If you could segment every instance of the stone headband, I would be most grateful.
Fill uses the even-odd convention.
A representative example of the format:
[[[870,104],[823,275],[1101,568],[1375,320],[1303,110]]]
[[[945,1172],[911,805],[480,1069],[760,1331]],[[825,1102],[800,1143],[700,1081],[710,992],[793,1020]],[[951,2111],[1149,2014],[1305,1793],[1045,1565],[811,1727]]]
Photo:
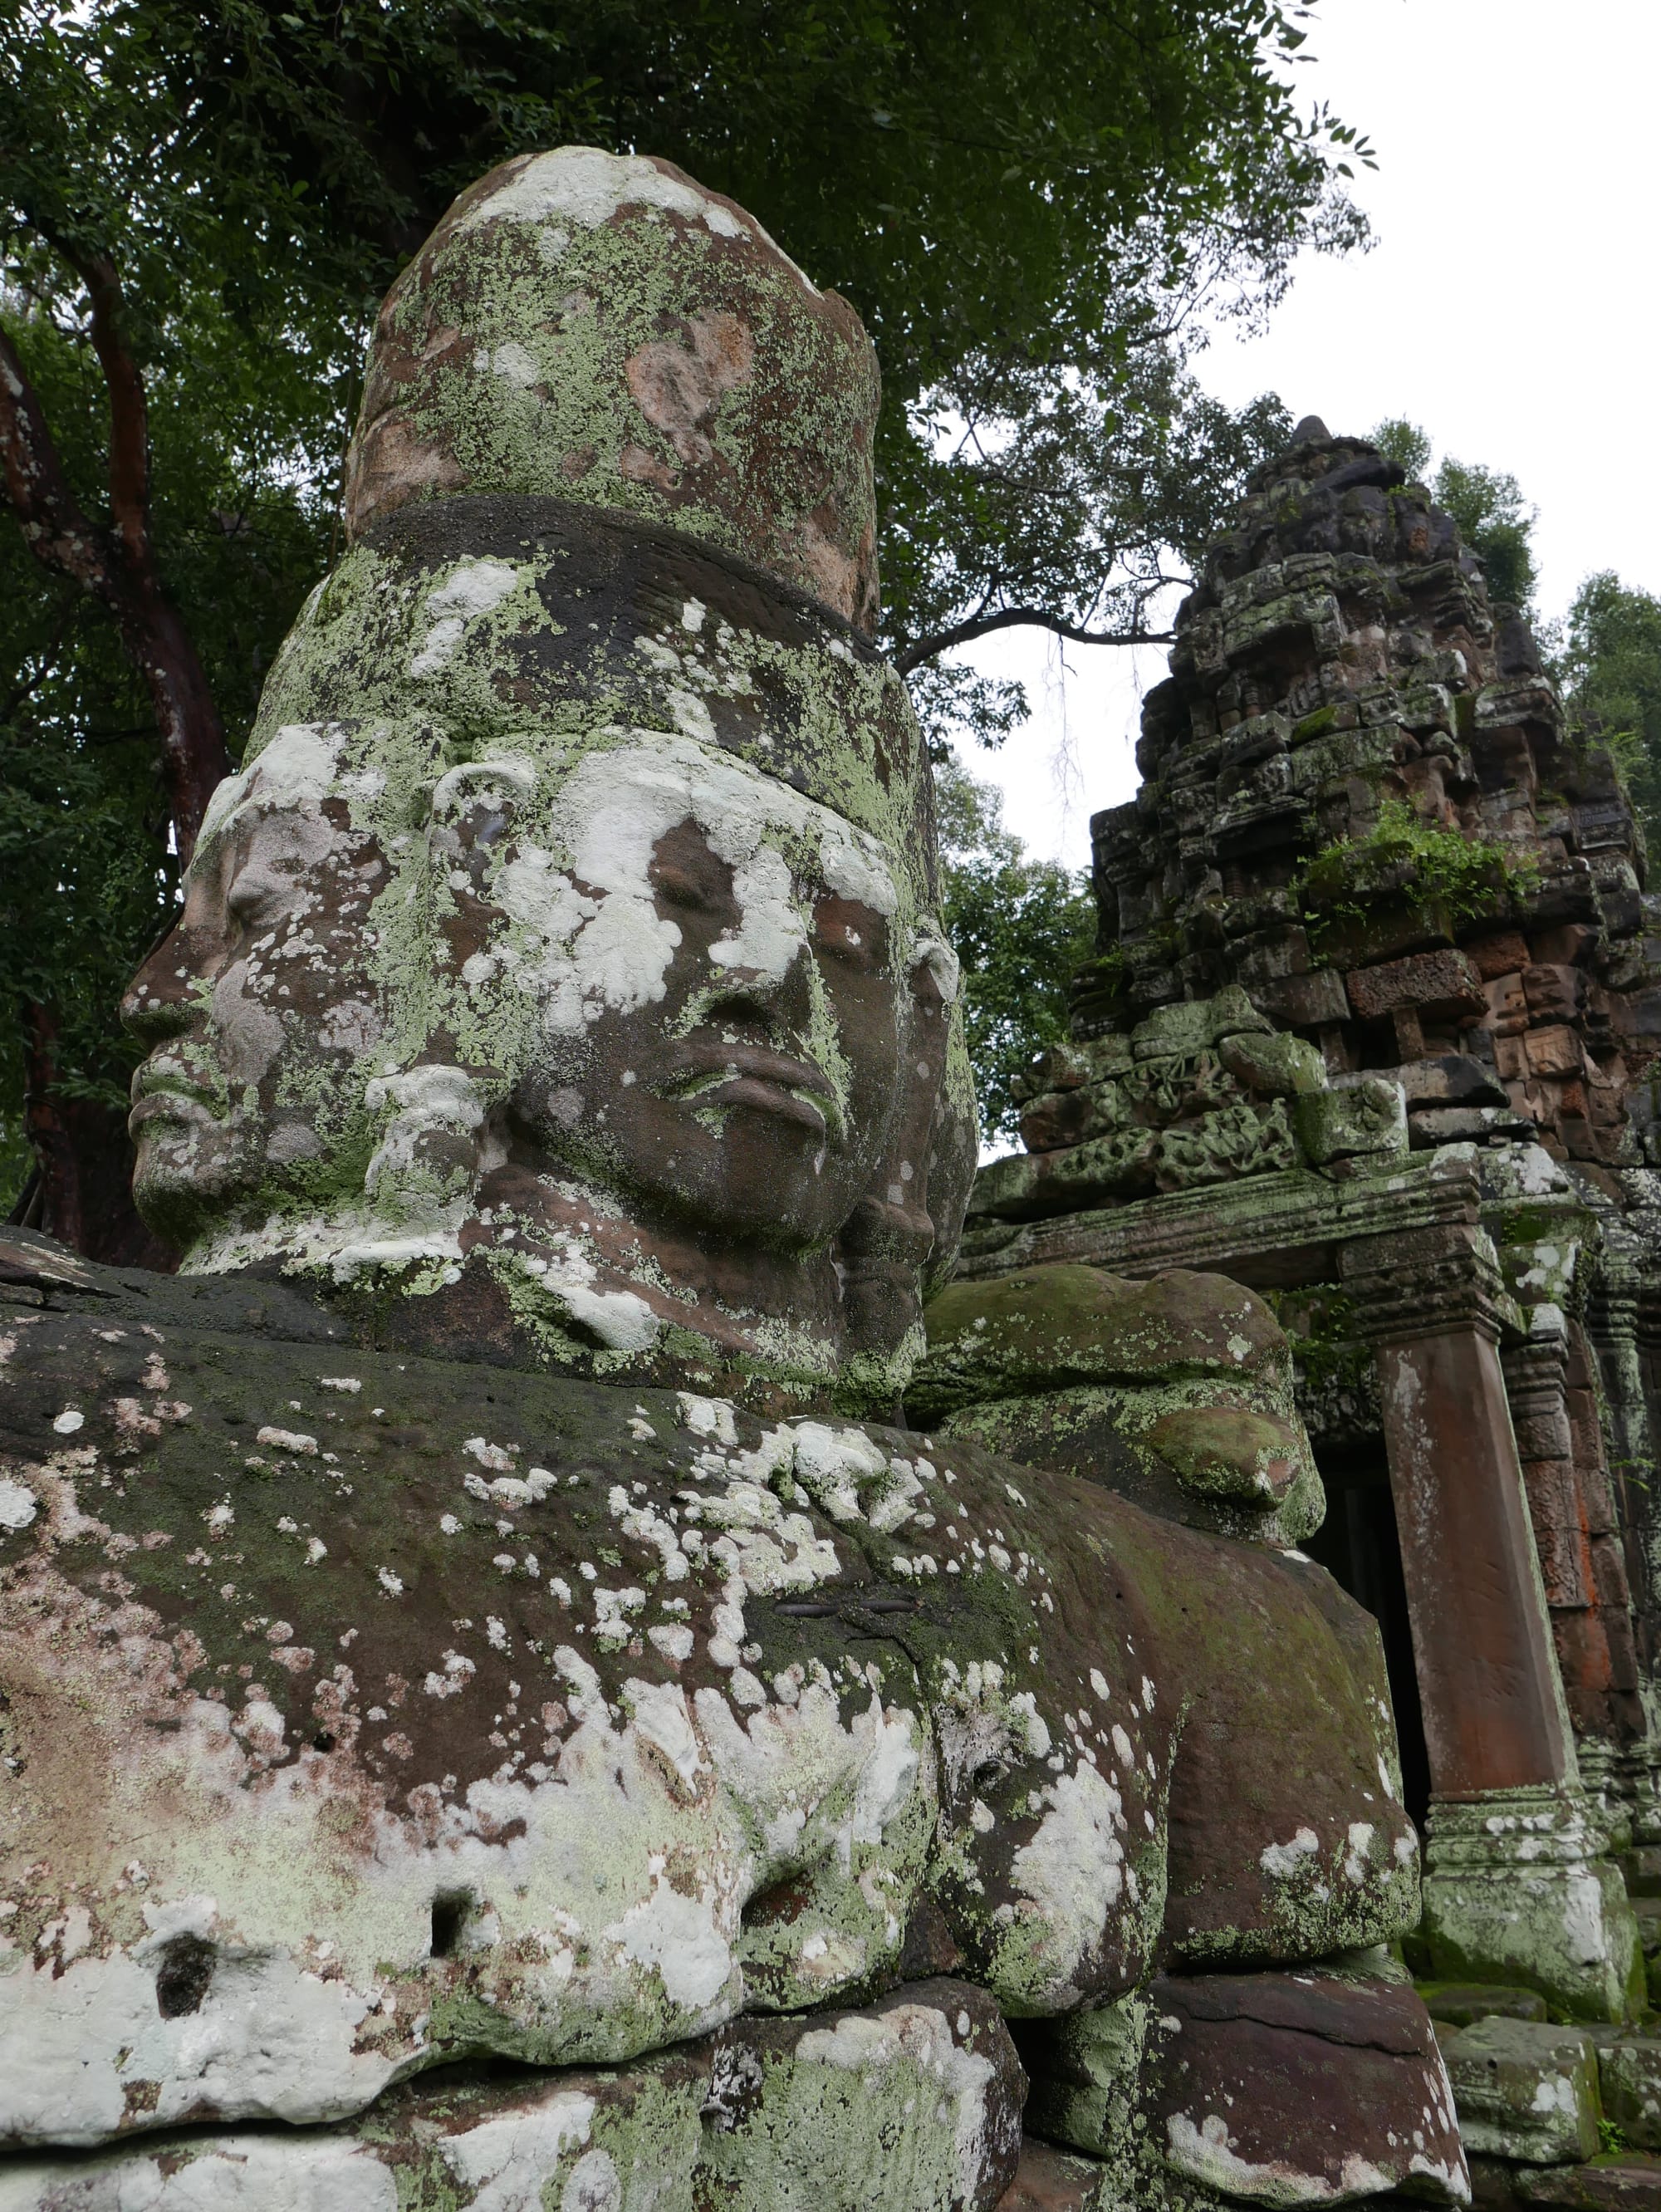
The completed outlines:
[[[412,505],[375,521],[305,608],[264,690],[249,762],[282,726],[352,720],[422,731],[441,766],[483,757],[534,738],[540,755],[570,758],[650,729],[724,750],[834,811],[884,845],[919,912],[938,905],[931,781],[904,684],[858,632],[821,604],[751,566],[672,531],[545,497],[472,496]]]

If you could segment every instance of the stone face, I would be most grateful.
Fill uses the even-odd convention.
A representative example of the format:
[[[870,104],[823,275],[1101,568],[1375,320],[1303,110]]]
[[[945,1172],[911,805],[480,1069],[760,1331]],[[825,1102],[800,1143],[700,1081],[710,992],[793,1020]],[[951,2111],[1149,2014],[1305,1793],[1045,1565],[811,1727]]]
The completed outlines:
[[[929,774],[902,683],[826,604],[735,563],[718,541],[631,525],[626,514],[553,502],[523,488],[424,500],[375,520],[303,612],[268,681],[244,769],[214,796],[171,949],[136,980],[125,1012],[153,1053],[138,1079],[136,1196],[196,1272],[283,1267],[363,1303],[397,1277],[410,1327],[446,1345],[516,1342],[552,1367],[606,1375],[656,1348],[666,1372],[700,1340],[739,1373],[764,1373],[803,1398],[840,1380],[888,1405],[917,1340],[918,1274],[947,1267],[973,1153],[972,1096],[955,1007],[956,968],[940,929]],[[621,232],[685,289],[703,268],[678,259],[688,234],[623,208]],[[460,227],[454,250],[482,252],[483,228]]]
[[[1585,2032],[1492,2016],[1442,2038],[1442,2049],[1456,2100],[1462,2140],[1470,2152],[1541,2164],[1565,2164],[1591,2158],[1598,2148],[1597,2067],[1594,2046]]]

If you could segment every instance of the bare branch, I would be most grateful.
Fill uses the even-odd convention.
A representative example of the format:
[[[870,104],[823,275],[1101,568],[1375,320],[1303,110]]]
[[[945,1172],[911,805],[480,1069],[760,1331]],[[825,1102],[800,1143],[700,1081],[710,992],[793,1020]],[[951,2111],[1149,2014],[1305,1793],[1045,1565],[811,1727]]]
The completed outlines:
[[[48,231],[47,237],[86,285],[91,308],[90,337],[107,382],[111,425],[109,483],[112,518],[131,561],[150,578],[155,568],[149,524],[149,457],[147,404],[142,376],[119,331],[124,299],[113,262],[106,253],[82,257],[69,250]]]
[[[1072,642],[1093,645],[1126,646],[1173,643],[1175,632],[1155,632],[1141,629],[1117,631],[1094,630],[1068,622],[1046,610],[1034,607],[1015,607],[976,616],[923,637],[894,654],[894,665],[903,677],[939,654],[994,632],[1019,626],[1038,627]]]

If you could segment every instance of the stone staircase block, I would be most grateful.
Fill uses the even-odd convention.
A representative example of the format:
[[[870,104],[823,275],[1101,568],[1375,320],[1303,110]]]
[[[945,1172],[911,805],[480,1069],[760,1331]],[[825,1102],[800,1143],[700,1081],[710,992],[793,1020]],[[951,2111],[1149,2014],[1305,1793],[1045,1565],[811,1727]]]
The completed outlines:
[[[1469,1983],[1417,1982],[1415,1987],[1433,2020],[1463,2029],[1487,2017],[1504,2017],[1543,2023],[1549,2015],[1546,2000],[1539,1992],[1527,1988]]]
[[[1661,2037],[1636,2036],[1614,2029],[1591,2031],[1597,2049],[1602,2105],[1605,2118],[1617,2127],[1633,2148],[1646,2152],[1661,2151]]]
[[[1464,2146],[1470,2154],[1543,2164],[1568,2164],[1591,2159],[1598,2150],[1599,2093],[1597,2051],[1591,2035],[1583,2030],[1502,2017],[1488,2017],[1439,2039],[1452,2087]]]

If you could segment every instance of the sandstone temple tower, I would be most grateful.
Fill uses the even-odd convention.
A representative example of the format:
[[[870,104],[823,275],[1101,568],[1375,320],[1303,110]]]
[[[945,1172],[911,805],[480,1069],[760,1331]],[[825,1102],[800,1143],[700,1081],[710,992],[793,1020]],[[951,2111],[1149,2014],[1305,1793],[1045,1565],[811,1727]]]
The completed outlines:
[[[1028,1151],[985,1169],[976,1185],[961,1274],[985,1281],[1048,1261],[1084,1261],[1133,1275],[1173,1264],[1217,1269],[1263,1291],[1294,1334],[1303,1409],[1330,1495],[1330,1522],[1312,1547],[1384,1620],[1407,1765],[1429,1827],[1422,1963],[1618,2008],[1609,1947],[1585,1929],[1625,1915],[1618,1857],[1638,1893],[1660,1887],[1661,1537],[1655,1490],[1655,1351],[1661,1340],[1661,1148],[1652,1072],[1661,1035],[1660,902],[1644,892],[1642,842],[1607,751],[1572,732],[1525,623],[1494,605],[1451,520],[1373,447],[1308,420],[1263,470],[1179,615],[1170,676],[1144,702],[1138,797],[1093,819],[1099,954],[1076,981],[1072,1042],[1034,1069],[1022,1127]]]

